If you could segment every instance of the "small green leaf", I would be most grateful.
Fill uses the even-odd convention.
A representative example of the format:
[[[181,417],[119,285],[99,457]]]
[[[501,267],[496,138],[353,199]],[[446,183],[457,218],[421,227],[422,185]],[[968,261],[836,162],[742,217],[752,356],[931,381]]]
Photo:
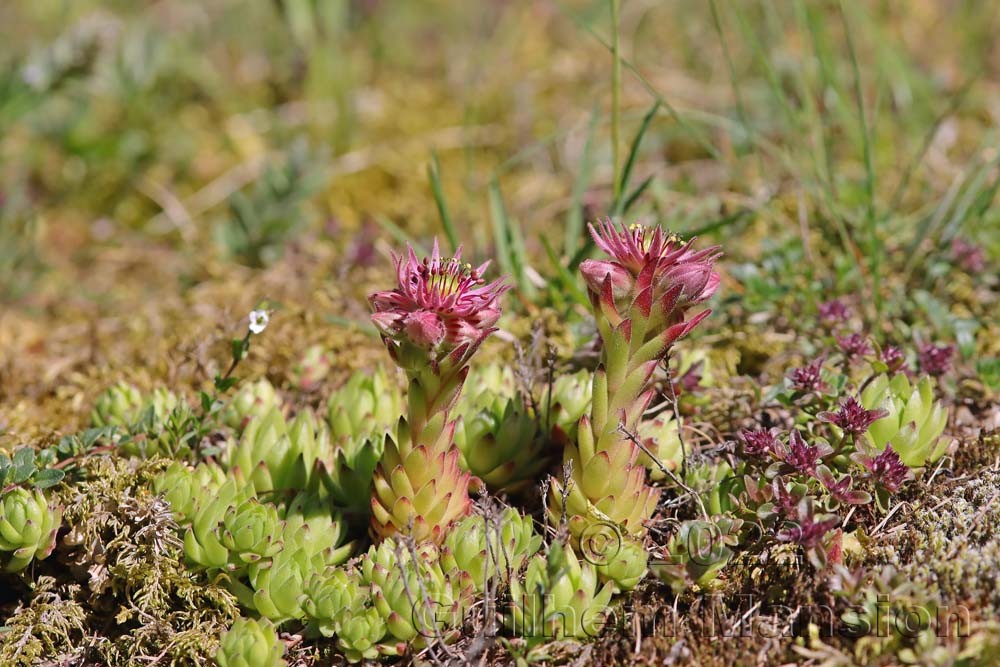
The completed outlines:
[[[34,466],[35,453],[33,449],[29,447],[22,447],[15,451],[13,459],[13,465],[17,467]]]
[[[34,482],[35,486],[42,489],[51,487],[59,483],[64,478],[65,474],[62,470],[50,468],[38,471],[34,478]]]
[[[222,392],[228,391],[231,388],[240,380],[233,376],[225,378],[221,377],[216,377],[215,382],[215,387],[217,391]]]

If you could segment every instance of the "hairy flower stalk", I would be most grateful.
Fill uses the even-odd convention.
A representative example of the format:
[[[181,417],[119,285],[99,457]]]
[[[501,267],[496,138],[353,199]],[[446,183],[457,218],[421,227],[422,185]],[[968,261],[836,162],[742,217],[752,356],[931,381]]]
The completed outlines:
[[[640,459],[641,450],[620,427],[635,435],[640,418],[654,396],[648,381],[659,363],[666,357],[673,343],[688,333],[711,312],[705,309],[691,316],[688,311],[714,294],[721,280],[712,267],[721,253],[717,247],[694,251],[691,241],[684,243],[661,228],[617,227],[609,221],[589,228],[595,242],[611,259],[583,261],[580,269],[586,281],[603,345],[601,365],[593,377],[593,399],[590,416],[581,419],[576,444],[565,447],[565,459],[573,463],[573,485],[568,489],[564,508],[562,484],[553,484],[549,508],[558,520],[564,511],[569,516],[571,532],[579,536],[589,522],[587,516],[613,520],[630,536],[639,537],[645,533],[644,522],[653,514],[660,492],[646,484],[646,471]]]
[[[436,240],[431,257],[420,261],[410,247],[405,257],[394,256],[398,282],[396,289],[373,293],[369,298],[374,312],[372,318],[393,360],[405,371],[409,380],[407,412],[394,437],[388,438],[373,483],[371,528],[374,535],[383,538],[398,532],[408,532],[418,539],[442,540],[449,525],[469,512],[471,506],[468,491],[472,477],[458,466],[460,453],[453,441],[455,424],[449,420],[449,412],[459,396],[469,370],[468,362],[485,339],[493,332],[500,316],[499,297],[507,288],[500,279],[487,284],[482,276],[489,263],[476,267],[462,263],[460,249],[453,258],[442,258]]]

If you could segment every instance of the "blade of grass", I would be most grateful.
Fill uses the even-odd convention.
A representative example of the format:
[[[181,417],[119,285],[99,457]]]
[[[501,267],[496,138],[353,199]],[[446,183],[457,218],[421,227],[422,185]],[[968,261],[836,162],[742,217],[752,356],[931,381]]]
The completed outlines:
[[[620,126],[621,86],[620,29],[619,11],[620,7],[620,0],[610,0],[610,6],[612,29],[612,82],[611,137],[613,161],[613,195],[615,202],[620,199],[622,190],[619,178],[620,170]]]
[[[837,80],[834,67],[831,63],[829,44],[822,19],[817,17],[817,9],[802,0],[796,0],[796,11],[800,22],[804,22],[809,33],[814,55],[819,66],[819,77],[820,95],[824,95],[825,91],[837,91]],[[823,154],[819,160],[824,168],[826,188],[834,200],[838,197],[833,158],[833,134],[826,129],[832,124],[827,117],[827,112],[818,110],[810,95],[811,110],[817,119],[821,136],[820,148]],[[841,98],[833,95],[837,101]]]
[[[924,136],[920,147],[912,159],[908,162],[900,179],[890,199],[890,203],[887,210],[887,214],[898,210],[907,191],[912,177],[929,150],[942,123],[959,109],[968,93],[979,78],[981,72],[972,76],[964,83],[956,94],[951,97],[947,106],[936,118]]]
[[[528,278],[526,256],[523,241],[523,237],[517,224],[509,215],[506,209],[498,182],[495,178],[490,184],[488,193],[489,205],[498,259],[503,270],[513,277],[518,288],[527,298],[532,299],[536,293],[535,287]]]
[[[652,98],[659,101],[670,116],[693,140],[716,160],[722,161],[723,157],[718,149],[688,122],[686,118],[671,104],[627,58],[619,58],[622,66],[634,76]],[[552,4],[582,30],[609,51],[613,48],[610,43],[598,34],[594,30],[587,22],[560,2],[556,0]]]
[[[717,34],[726,64],[738,116],[744,131],[743,142],[749,138],[751,131],[742,95],[741,89],[728,43],[725,36],[716,0],[710,0],[710,4],[713,26]]]
[[[705,224],[692,230],[683,230],[684,236],[688,238],[714,232],[736,224],[746,220],[752,220],[757,213],[754,209],[744,208]]]
[[[655,175],[651,175],[643,180],[637,188],[626,198],[624,203],[621,207],[621,211],[616,215],[625,215],[639,199],[653,181]]]
[[[844,28],[846,44],[852,68],[856,109],[862,141],[862,150],[865,169],[865,185],[866,208],[864,223],[867,232],[869,244],[869,266],[873,288],[873,302],[876,320],[882,311],[881,275],[882,250],[878,233],[878,220],[876,216],[875,187],[875,174],[872,150],[872,139],[864,107],[860,69],[851,29],[842,0],[838,4],[838,11]]]
[[[556,284],[548,291],[558,295],[569,294],[575,302],[586,307],[590,305],[588,297],[580,287],[573,274],[564,266],[555,252],[546,236],[540,235],[540,240],[550,262],[556,273]]]
[[[574,182],[571,199],[567,213],[564,243],[564,252],[566,257],[571,257],[578,247],[584,230],[584,222],[583,199],[591,180],[592,172],[592,147],[599,117],[596,105],[591,114],[580,163],[580,169]]]
[[[458,239],[449,211],[443,191],[440,175],[440,166],[438,158],[434,151],[431,155],[431,160],[427,168],[428,176],[439,216],[445,233],[450,245],[452,253],[456,252],[459,244]]]
[[[623,196],[626,190],[632,174],[643,138],[661,105],[660,100],[656,100],[644,116],[639,128],[631,144],[628,156],[624,167],[619,176],[619,181],[615,190],[615,197],[612,212],[613,217],[623,215],[625,209]]]

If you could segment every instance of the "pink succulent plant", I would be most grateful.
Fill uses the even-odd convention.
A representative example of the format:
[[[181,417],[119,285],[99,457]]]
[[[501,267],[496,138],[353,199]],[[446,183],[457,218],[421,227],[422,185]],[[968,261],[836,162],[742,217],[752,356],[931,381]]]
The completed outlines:
[[[648,321],[644,329],[650,333],[667,325],[667,344],[686,334],[711,312],[706,310],[685,321],[686,309],[710,298],[720,286],[720,276],[714,270],[714,263],[722,255],[718,245],[697,251],[692,249],[693,239],[681,244],[680,239],[659,227],[649,228],[637,224],[616,226],[609,220],[588,227],[596,245],[609,255],[611,259],[585,260],[580,267],[593,299],[615,328],[633,313]]]
[[[405,370],[409,378],[407,413],[387,440],[374,474],[371,503],[372,510],[370,534],[377,540],[402,532],[419,541],[427,539],[440,542],[453,522],[468,514],[472,506],[468,491],[480,483],[457,466],[460,454],[454,442],[455,421],[449,421],[449,413],[460,394],[469,371],[468,362],[483,341],[493,332],[501,313],[498,299],[508,288],[501,279],[487,284],[482,276],[489,263],[476,267],[462,263],[460,248],[452,258],[442,258],[436,239],[431,257],[420,261],[410,246],[405,256],[393,255],[397,276],[396,288],[371,294],[372,318],[394,360]]]
[[[918,351],[920,368],[923,371],[933,376],[938,377],[950,372],[952,368],[952,359],[955,351],[955,347],[949,344],[943,345],[928,344],[921,345]]]
[[[853,397],[849,397],[840,404],[838,411],[823,411],[818,414],[818,420],[834,424],[846,432],[855,435],[859,435],[865,432],[871,424],[888,414],[887,410],[881,409],[867,410]]]
[[[440,361],[449,355],[453,355],[456,365],[462,365],[488,336],[496,330],[495,325],[500,316],[499,298],[508,288],[501,279],[488,283],[482,278],[489,261],[475,268],[461,262],[461,247],[451,259],[442,257],[435,239],[431,257],[420,261],[408,245],[406,257],[393,254],[398,282],[396,289],[371,293],[369,300],[373,310],[372,319],[395,360],[406,368],[423,363]]]

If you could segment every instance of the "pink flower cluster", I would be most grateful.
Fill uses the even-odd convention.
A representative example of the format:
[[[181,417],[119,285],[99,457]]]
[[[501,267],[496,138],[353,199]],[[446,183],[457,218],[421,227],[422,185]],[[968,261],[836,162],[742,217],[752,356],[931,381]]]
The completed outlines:
[[[481,277],[490,262],[475,267],[461,262],[461,249],[451,258],[442,258],[436,239],[431,257],[420,261],[410,246],[405,257],[393,255],[398,281],[396,289],[370,294],[369,300],[373,310],[372,319],[394,359],[401,363],[400,352],[411,354],[419,350],[432,363],[453,355],[458,363],[463,363],[493,331],[500,316],[499,298],[508,288],[501,279],[488,283]]]
[[[687,309],[710,298],[720,286],[720,275],[714,271],[714,263],[722,255],[718,246],[695,251],[692,247],[694,238],[683,244],[679,238],[658,227],[649,228],[634,224],[628,227],[607,221],[588,227],[595,243],[611,259],[583,261],[580,268],[594,301],[615,328],[626,320],[642,319],[644,336],[651,337],[666,329],[664,344],[668,345],[689,332],[711,312],[707,310],[685,320]]]
[[[886,416],[888,412],[883,409],[867,410],[853,397],[848,397],[840,406],[837,411],[827,411],[821,412],[817,415],[819,420],[834,424],[844,431],[858,436],[868,430],[872,423]]]

